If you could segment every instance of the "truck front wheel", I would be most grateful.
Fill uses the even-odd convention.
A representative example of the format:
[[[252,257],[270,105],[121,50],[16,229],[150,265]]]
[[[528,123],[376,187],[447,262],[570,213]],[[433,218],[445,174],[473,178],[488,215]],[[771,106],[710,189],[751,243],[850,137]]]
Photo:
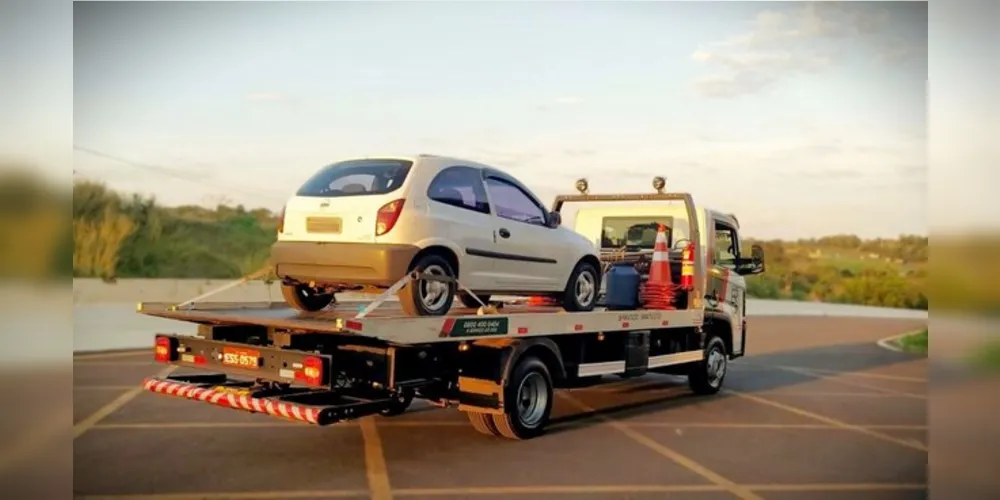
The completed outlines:
[[[703,359],[691,365],[688,378],[690,387],[695,394],[704,395],[715,394],[721,390],[728,366],[728,359],[724,341],[720,337],[712,336],[705,346]]]
[[[519,440],[530,439],[543,434],[550,417],[553,401],[553,387],[551,375],[546,365],[536,356],[527,356],[516,365],[504,391],[504,413],[500,415],[491,415],[494,423],[500,435],[506,438]]]

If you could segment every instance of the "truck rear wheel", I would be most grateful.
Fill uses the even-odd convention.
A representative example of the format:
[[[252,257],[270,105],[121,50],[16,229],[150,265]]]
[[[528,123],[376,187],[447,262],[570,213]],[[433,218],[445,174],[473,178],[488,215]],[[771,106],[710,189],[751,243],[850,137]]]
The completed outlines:
[[[499,436],[500,434],[492,418],[492,415],[486,413],[473,411],[468,411],[466,414],[473,428],[478,432],[485,435]]]
[[[708,341],[704,350],[704,359],[691,365],[688,378],[689,386],[695,394],[704,395],[716,394],[721,390],[728,366],[728,357],[723,340],[717,336],[713,336]]]
[[[301,284],[295,285],[281,284],[281,290],[284,301],[291,307],[298,310],[308,312],[315,312],[325,308],[335,301],[335,294],[331,293],[319,293],[313,288]]]
[[[504,413],[500,415],[490,415],[500,435],[506,438],[519,440],[530,439],[543,434],[550,417],[553,401],[553,389],[552,378],[546,365],[538,357],[528,356],[519,362],[514,369],[504,393]]]

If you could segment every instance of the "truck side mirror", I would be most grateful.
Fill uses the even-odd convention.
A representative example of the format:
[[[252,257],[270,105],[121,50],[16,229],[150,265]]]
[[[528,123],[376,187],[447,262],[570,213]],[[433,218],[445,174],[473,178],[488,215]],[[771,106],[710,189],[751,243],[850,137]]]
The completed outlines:
[[[763,248],[757,244],[751,245],[751,256],[749,260],[743,262],[744,266],[744,271],[740,274],[750,275],[763,273],[765,270],[765,261]]]
[[[737,273],[744,276],[749,275],[753,275],[763,273],[765,269],[763,248],[759,245],[755,244],[751,246],[751,258],[740,258],[736,269]]]
[[[559,227],[562,223],[561,215],[560,212],[554,211],[548,213],[548,217],[547,226],[554,229]]]

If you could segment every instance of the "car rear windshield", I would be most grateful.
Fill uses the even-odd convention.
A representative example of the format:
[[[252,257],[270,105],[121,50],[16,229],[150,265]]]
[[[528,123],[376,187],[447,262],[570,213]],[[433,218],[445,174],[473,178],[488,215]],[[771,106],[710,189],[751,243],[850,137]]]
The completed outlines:
[[[396,190],[404,183],[413,163],[407,160],[383,159],[365,159],[340,162],[326,166],[306,181],[296,194],[297,196],[334,197],[373,195],[387,194]]]
[[[628,251],[653,250],[659,224],[666,226],[667,247],[671,246],[672,237],[670,228],[673,224],[672,217],[604,217],[602,223],[601,250],[610,250],[624,248]]]

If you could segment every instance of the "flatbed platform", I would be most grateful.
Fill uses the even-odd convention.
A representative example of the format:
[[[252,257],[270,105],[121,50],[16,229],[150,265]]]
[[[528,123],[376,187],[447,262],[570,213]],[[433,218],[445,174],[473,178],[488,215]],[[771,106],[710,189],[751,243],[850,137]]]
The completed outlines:
[[[414,317],[404,315],[398,304],[387,302],[362,317],[358,317],[366,302],[341,302],[319,312],[303,312],[290,308],[283,302],[206,302],[179,307],[166,303],[139,303],[138,312],[146,315],[201,324],[222,325],[250,325],[313,333],[347,334],[376,338],[392,343],[405,344],[452,341],[470,338],[504,337],[508,335],[529,336],[554,335],[591,332],[655,329],[701,326],[704,312],[700,309],[682,310],[647,310],[613,311],[599,309],[589,312],[567,312],[559,307],[519,305],[503,305],[496,314],[478,315],[476,309],[455,306],[445,317]]]

